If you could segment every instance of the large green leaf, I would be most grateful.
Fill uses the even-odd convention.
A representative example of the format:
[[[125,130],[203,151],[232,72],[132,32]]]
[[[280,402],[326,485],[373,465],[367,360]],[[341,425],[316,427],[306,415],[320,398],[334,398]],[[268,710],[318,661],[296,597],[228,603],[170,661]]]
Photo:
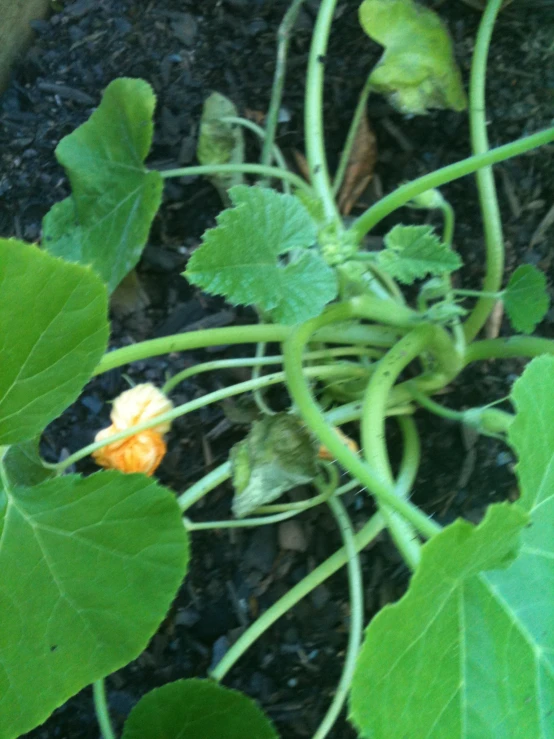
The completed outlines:
[[[232,473],[235,495],[233,501],[233,513],[238,517],[243,517],[262,505],[272,502],[293,487],[313,481],[317,473],[316,459],[317,447],[312,436],[300,419],[287,413],[281,413],[271,416],[266,416],[254,422],[246,438],[234,446],[231,453]]]
[[[454,60],[452,44],[446,28],[434,12],[415,0],[364,0],[359,11],[361,24],[367,34],[385,48],[383,56],[371,73],[370,82],[374,90],[387,96],[391,104],[400,112],[422,114],[431,108],[450,108],[459,112],[466,108],[466,98],[459,71]]]
[[[163,619],[184,576],[188,557],[187,539],[174,494],[142,475],[126,475],[110,470],[83,479],[75,475],[50,480],[31,488],[18,487],[8,490],[0,552],[0,737],[7,739],[18,736],[44,721],[51,712],[83,687],[125,665],[140,654]]]
[[[398,603],[383,610],[368,627],[355,676],[351,698],[351,716],[364,737],[385,738],[393,736],[430,737],[514,737],[543,739],[554,735],[554,511],[554,406],[544,399],[554,392],[554,357],[534,359],[512,392],[519,412],[508,433],[520,459],[518,471],[522,492],[520,503],[493,505],[482,524],[476,528],[459,520],[425,545],[421,562],[405,597]],[[517,539],[522,543],[517,557],[504,569],[500,569],[514,556]],[[528,514],[532,521],[517,535]]]
[[[320,313],[324,306],[336,296],[337,286],[335,274],[316,250],[308,248],[315,244],[317,237],[316,226],[305,207],[298,198],[261,187],[235,186],[228,192],[235,207],[223,211],[217,218],[218,225],[204,234],[203,243],[194,253],[189,262],[185,275],[189,281],[214,294],[223,294],[231,303],[248,305],[256,304],[278,322],[290,324],[304,321]],[[289,261],[280,263],[285,253]]]
[[[101,275],[111,292],[138,261],[147,239],[151,224],[161,202],[163,182],[160,172],[147,170],[143,163],[151,147],[155,98],[151,87],[144,80],[121,78],[111,83],[105,91],[101,104],[88,121],[62,140],[56,149],[57,158],[67,171],[72,186],[72,195],[54,206],[45,217],[43,225],[44,245],[49,252],[70,261],[89,264]]]
[[[545,316],[549,308],[549,298],[546,286],[546,278],[543,272],[531,265],[521,265],[513,273],[502,295],[507,314],[514,329],[526,333],[532,333],[537,325]]]
[[[45,426],[75,400],[105,351],[108,336],[106,287],[90,268],[68,263],[44,253],[36,247],[14,240],[0,240],[0,445],[14,444],[40,434]]]
[[[122,739],[278,739],[278,735],[269,720],[251,699],[237,691],[228,689],[206,680],[191,679],[174,682],[152,691],[143,697],[131,713],[125,725]]]

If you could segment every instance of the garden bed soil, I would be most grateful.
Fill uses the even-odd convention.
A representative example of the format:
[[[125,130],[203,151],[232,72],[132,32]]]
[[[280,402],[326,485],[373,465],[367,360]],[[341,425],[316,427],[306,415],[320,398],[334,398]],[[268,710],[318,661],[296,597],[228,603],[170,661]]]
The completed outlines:
[[[109,82],[120,76],[143,77],[154,87],[157,96],[156,131],[149,164],[161,168],[193,164],[201,105],[212,89],[228,95],[242,111],[266,112],[273,74],[276,30],[288,3],[277,0],[143,0],[75,0],[45,21],[35,22],[36,42],[14,68],[11,81],[1,100],[0,234],[36,242],[40,237],[41,219],[53,203],[68,195],[67,181],[53,154],[57,142],[89,117]],[[341,544],[333,522],[324,509],[306,513],[291,527],[194,533],[191,571],[158,633],[137,660],[106,680],[112,716],[118,731],[132,706],[146,691],[175,679],[205,675],[211,664],[243,628]],[[311,737],[329,703],[340,674],[349,625],[346,574],[341,571],[297,605],[251,648],[227,677],[224,684],[244,691],[260,703],[284,739]],[[139,302],[120,293],[113,305],[112,347],[195,328],[253,322],[255,316],[200,293],[179,276],[205,228],[212,225],[221,205],[218,195],[206,179],[186,178],[166,182],[164,201],[137,272],[141,286]],[[554,115],[553,12],[536,0],[508,7],[499,18],[490,56],[487,109],[491,145],[498,145],[551,124]],[[414,492],[416,502],[443,523],[461,515],[478,521],[488,503],[517,496],[512,454],[498,440],[465,436],[458,426],[419,411],[416,419],[423,437],[423,462]],[[379,145],[375,180],[362,198],[361,207],[403,181],[469,155],[467,116],[445,111],[410,120],[396,113],[377,95],[369,101],[369,114]],[[551,146],[495,168],[505,229],[508,274],[522,261],[538,265],[551,277],[554,186]],[[221,347],[148,360],[111,372],[91,382],[78,402],[46,431],[42,452],[53,461],[89,443],[98,429],[108,425],[109,400],[128,387],[127,380],[162,383],[167,375],[207,358],[235,356],[237,350]],[[357,1],[340,1],[326,63],[325,120],[331,163],[335,163],[364,77],[381,52],[357,26]],[[159,479],[179,493],[226,457],[231,446],[244,435],[244,429],[224,407],[209,407],[175,422]],[[317,1],[306,0],[293,38],[278,141],[291,163],[302,149],[303,80]],[[455,245],[464,259],[459,285],[478,288],[483,272],[483,242],[475,183],[471,177],[443,188],[457,215]],[[405,589],[409,574],[385,535],[363,553],[367,621],[383,605],[398,599]],[[505,397],[524,363],[514,360],[470,366],[441,400],[459,409]],[[85,688],[28,737],[98,738],[90,690]],[[449,25],[466,82],[480,12],[459,1],[426,3],[440,10]],[[181,385],[174,398],[180,404],[244,376],[244,372],[201,375]],[[230,511],[230,489],[224,486],[197,505],[190,515],[197,520],[223,519]],[[366,520],[373,507],[361,492],[345,498],[356,526]],[[343,716],[330,735],[336,739],[352,738],[355,734]],[[554,336],[551,313],[539,329],[543,336]],[[422,215],[403,210],[403,222],[421,222]],[[398,221],[395,215],[379,226],[378,236]],[[77,469],[86,474],[96,469],[87,459]],[[249,140],[249,155],[257,158],[257,143]]]

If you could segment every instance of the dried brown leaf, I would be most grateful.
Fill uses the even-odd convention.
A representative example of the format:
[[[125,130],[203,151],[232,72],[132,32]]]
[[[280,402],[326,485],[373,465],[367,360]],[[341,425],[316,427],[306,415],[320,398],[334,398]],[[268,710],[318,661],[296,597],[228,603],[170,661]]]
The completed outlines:
[[[358,127],[338,197],[338,206],[341,213],[347,217],[372,179],[377,158],[377,152],[376,137],[366,116],[363,116]]]

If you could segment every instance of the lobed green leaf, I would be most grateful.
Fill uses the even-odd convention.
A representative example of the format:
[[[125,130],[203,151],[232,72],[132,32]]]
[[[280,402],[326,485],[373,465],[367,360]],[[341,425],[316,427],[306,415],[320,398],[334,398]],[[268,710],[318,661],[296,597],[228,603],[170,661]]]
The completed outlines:
[[[546,278],[543,272],[531,265],[522,265],[517,268],[512,275],[502,295],[505,308],[513,328],[524,333],[532,333],[537,325],[545,316],[548,311],[550,302],[546,287]]]
[[[209,293],[223,295],[233,304],[256,305],[276,321],[287,324],[299,323],[319,314],[325,305],[337,295],[337,284],[335,274],[316,250],[308,248],[315,244],[317,236],[316,226],[305,207],[298,198],[261,187],[235,186],[229,192],[234,207],[223,211],[217,218],[217,226],[204,234],[202,244],[191,257],[185,275],[190,282],[201,287]],[[280,257],[287,254],[289,260],[281,264]]]
[[[156,689],[145,695],[132,711],[125,725],[122,739],[187,739],[245,739],[249,736],[253,739],[278,739],[277,733],[269,720],[251,699],[238,691],[227,689],[207,680],[190,679],[177,681]]]
[[[119,78],[107,87],[100,105],[87,122],[61,140],[56,150],[56,157],[66,170],[72,187],[72,195],[54,206],[43,220],[44,247],[47,251],[68,261],[90,265],[99,273],[111,292],[137,263],[147,240],[151,224],[161,202],[163,182],[160,172],[147,170],[143,164],[152,142],[155,96],[149,84],[139,79]]]
[[[45,253],[36,247],[14,240],[0,239],[0,354],[2,358],[0,377],[0,445],[16,444],[42,432],[46,425],[74,401],[94,370],[106,348],[108,336],[106,287],[90,268],[68,263]]]
[[[188,557],[187,538],[174,494],[142,475],[125,475],[113,471],[98,473],[84,479],[76,475],[53,479],[32,487],[11,487],[6,491],[7,505],[0,512],[4,523],[0,541],[0,687],[0,736],[4,739],[16,737],[44,721],[52,711],[85,686],[122,667],[140,654],[162,621],[185,574]]]
[[[460,256],[437,237],[431,226],[410,226],[396,225],[384,238],[385,248],[377,253],[377,262],[382,269],[394,278],[405,284],[409,284],[428,275],[439,276],[448,274],[462,266],[462,262]]]
[[[464,110],[467,104],[460,73],[455,63],[451,39],[446,28],[440,19],[432,10],[413,0],[363,0],[359,10],[360,21],[365,33],[386,48],[383,56],[371,73],[370,80],[373,89],[387,96],[390,103],[402,113],[424,114],[431,108],[448,108],[458,111]]]

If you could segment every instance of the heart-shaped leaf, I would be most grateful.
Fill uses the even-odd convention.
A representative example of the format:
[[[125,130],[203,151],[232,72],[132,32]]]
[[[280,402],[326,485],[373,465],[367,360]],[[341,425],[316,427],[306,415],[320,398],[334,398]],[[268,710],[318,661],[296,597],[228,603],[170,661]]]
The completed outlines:
[[[40,434],[46,425],[74,401],[94,370],[106,348],[108,335],[106,287],[90,268],[68,263],[44,253],[37,247],[14,240],[0,239],[0,445],[14,444]]]
[[[17,737],[43,722],[52,711],[88,684],[118,669],[138,656],[161,623],[185,575],[188,556],[187,538],[174,494],[142,475],[125,475],[113,472],[100,472],[84,479],[76,475],[53,479],[32,487],[11,487],[6,491],[7,505],[0,511],[4,524],[0,542],[0,734],[3,739]]]
[[[51,253],[70,261],[91,265],[101,275],[111,293],[130,270],[137,264],[147,239],[152,221],[161,203],[163,181],[159,172],[147,170],[143,163],[151,147],[155,98],[152,88],[144,80],[121,78],[112,82],[105,91],[101,104],[88,120],[71,134],[63,138],[56,149],[56,157],[66,170],[71,183],[72,195],[53,207],[43,221],[44,247]]]

